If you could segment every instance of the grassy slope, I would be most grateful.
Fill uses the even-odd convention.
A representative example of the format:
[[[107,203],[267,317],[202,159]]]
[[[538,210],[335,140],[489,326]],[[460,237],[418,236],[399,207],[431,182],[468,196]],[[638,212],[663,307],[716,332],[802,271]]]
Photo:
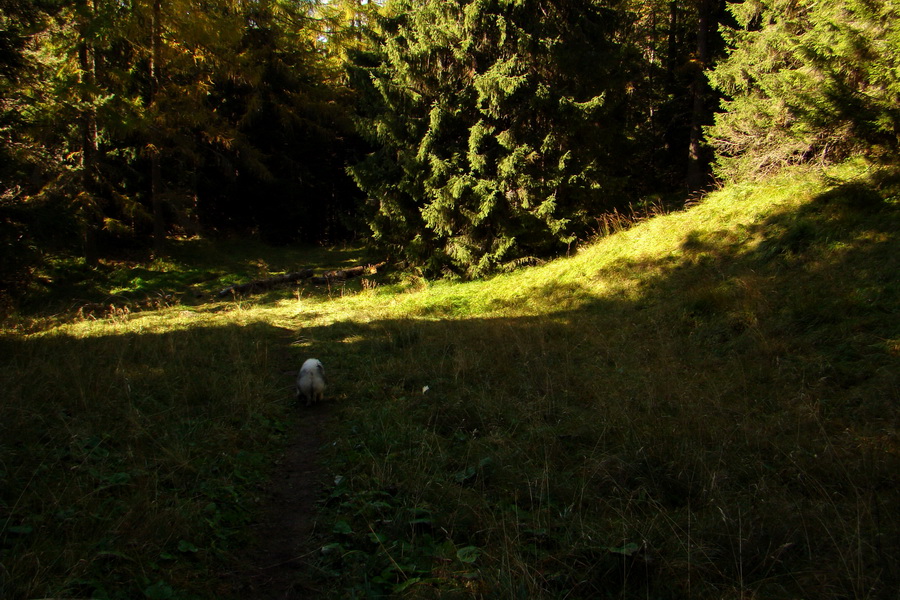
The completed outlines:
[[[0,406],[0,475],[11,484],[0,491],[0,591],[12,598],[57,594],[211,596],[208,581],[239,556],[253,485],[291,418],[289,379],[279,374],[310,354],[326,362],[339,420],[325,453],[337,478],[324,507],[325,533],[301,585],[340,597],[394,593],[411,597],[644,597],[889,598],[900,583],[897,411],[900,395],[899,185],[855,163],[827,174],[796,172],[761,186],[729,187],[685,212],[662,216],[588,246],[572,257],[485,281],[428,283],[412,278],[355,293],[286,291],[252,301],[201,304],[188,314],[177,308],[59,326],[38,334],[8,333],[1,341],[0,389],[11,390]],[[295,269],[272,258],[269,269]]]
[[[354,298],[311,320],[303,330],[305,352],[317,354],[343,376],[334,387],[342,402],[342,429],[336,437],[335,468],[343,477],[331,505],[339,524],[323,563],[350,577],[361,593],[401,588],[411,595],[432,596],[433,589],[409,581],[438,579],[441,591],[482,592],[489,597],[891,597],[897,585],[897,412],[900,339],[897,185],[841,182],[858,174],[858,166],[833,172],[834,180],[797,172],[757,189],[750,185],[721,191],[689,211],[661,217],[592,245],[574,257],[483,282],[439,284]]]

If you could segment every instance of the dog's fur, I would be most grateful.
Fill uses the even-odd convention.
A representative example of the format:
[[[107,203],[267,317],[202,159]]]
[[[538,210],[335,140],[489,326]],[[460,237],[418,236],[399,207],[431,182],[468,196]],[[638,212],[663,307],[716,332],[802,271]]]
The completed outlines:
[[[308,407],[313,402],[320,402],[323,398],[326,385],[324,366],[318,359],[310,358],[304,362],[298,374],[296,384],[296,392],[298,400],[304,398]]]

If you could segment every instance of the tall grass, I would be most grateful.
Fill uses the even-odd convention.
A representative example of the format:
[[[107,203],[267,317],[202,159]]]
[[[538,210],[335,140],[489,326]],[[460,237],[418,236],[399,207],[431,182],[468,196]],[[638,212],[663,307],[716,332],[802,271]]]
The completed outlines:
[[[598,239],[567,258],[476,282],[430,282],[402,274],[320,291],[305,287],[234,301],[122,315],[25,334],[20,328],[2,338],[0,462],[5,485],[0,495],[0,591],[12,598],[58,595],[108,597],[225,597],[228,590],[211,582],[241,558],[255,487],[290,420],[304,415],[290,405],[290,382],[279,374],[312,355],[327,364],[335,420],[322,453],[335,482],[323,499],[320,534],[297,583],[323,597],[646,598],[895,598],[900,582],[898,402],[900,398],[899,186],[893,172],[853,162],[829,172],[799,170],[761,185],[725,188],[685,211],[661,215]]]
[[[0,564],[0,596],[5,598],[88,597],[211,597],[210,582],[239,540],[244,540],[254,487],[265,472],[263,458],[284,418],[284,398],[277,376],[282,331],[256,319],[209,317],[196,324],[172,311],[153,318],[79,323],[40,334],[2,338],[0,445]]]
[[[332,467],[339,477],[329,507],[336,525],[316,568],[349,582],[334,597],[393,594],[405,596],[700,598],[893,598],[898,586],[898,450],[896,434],[900,373],[896,341],[900,336],[896,182],[886,178],[865,179],[853,167],[824,176],[796,172],[761,189],[741,188],[721,191],[689,211],[663,216],[600,241],[571,258],[482,282],[427,285],[388,297],[393,307],[363,318],[337,317],[306,329],[310,347],[341,371],[341,426],[332,449]]]

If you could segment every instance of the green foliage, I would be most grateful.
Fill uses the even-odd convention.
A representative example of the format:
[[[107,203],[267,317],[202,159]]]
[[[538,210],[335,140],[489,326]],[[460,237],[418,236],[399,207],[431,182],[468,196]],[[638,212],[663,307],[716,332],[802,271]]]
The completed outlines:
[[[95,265],[100,256],[145,244],[157,223],[163,233],[194,233],[200,229],[259,232],[274,242],[340,240],[358,226],[354,209],[359,194],[343,169],[356,141],[347,112],[346,92],[330,78],[334,70],[315,44],[317,22],[311,17],[312,3],[275,1],[259,4],[199,3],[188,0],[126,4],[101,0],[90,2],[60,2],[52,12],[13,2],[0,34],[0,52],[10,51],[10,63],[0,76],[0,197],[11,203],[56,206],[76,236],[57,240]],[[152,38],[158,24],[158,45]]]
[[[532,257],[558,250],[584,233],[593,216],[609,205],[620,191],[615,162],[629,149],[623,132],[624,88],[633,64],[627,47],[615,43],[621,13],[606,3],[507,2],[501,1],[408,3],[401,0],[388,5],[376,31],[381,47],[380,64],[367,70],[371,81],[360,126],[377,150],[351,169],[358,184],[373,198],[370,223],[376,240],[432,275],[447,268],[470,277],[508,268]]]
[[[343,169],[355,152],[356,138],[349,115],[347,92],[334,75],[335,68],[313,42],[317,34],[317,22],[309,15],[314,3],[274,2],[248,6],[239,17],[240,39],[220,53],[217,60],[227,60],[233,51],[235,64],[226,63],[212,75],[213,84],[206,100],[205,110],[222,118],[231,129],[222,133],[221,148],[206,146],[201,167],[203,174],[198,209],[200,220],[208,226],[246,232],[255,229],[270,243],[338,241],[361,226],[355,213],[360,194]]]
[[[575,598],[794,597],[843,598],[859,595],[890,599],[900,576],[895,566],[900,521],[888,508],[897,502],[898,313],[897,255],[898,187],[896,172],[850,166],[824,174],[796,169],[762,186],[730,186],[689,210],[659,217],[600,241],[570,258],[477,282],[437,283],[401,294],[355,299],[305,330],[310,346],[338,358],[346,372],[366,374],[341,382],[338,427],[327,449],[337,479],[325,508],[327,533],[305,577],[336,598],[396,593],[403,582],[425,580],[402,589],[407,597]],[[415,513],[427,522],[412,526]]]
[[[440,586],[445,591],[463,591],[474,577],[480,550],[473,546],[458,547],[446,534],[435,530],[439,520],[427,505],[407,505],[407,498],[381,490],[355,492],[344,476],[337,476],[328,500],[335,508],[336,519],[331,530],[334,541],[323,546],[317,567],[320,573],[332,577],[348,578],[340,593],[354,597],[377,597]]]
[[[201,327],[179,320],[174,312],[163,327],[130,324],[118,317],[109,324],[85,322],[43,334],[0,336],[0,378],[6,390],[0,405],[0,476],[4,483],[0,491],[0,595],[11,600],[37,597],[148,598],[195,598],[216,596],[215,565],[225,565],[232,549],[245,545],[253,498],[270,461],[265,457],[277,444],[285,408],[270,366],[268,350],[278,337],[279,329],[260,323],[216,323],[207,319]]]
[[[835,3],[760,0],[729,5],[742,29],[728,32],[732,48],[730,56],[710,73],[711,82],[729,97],[707,134],[718,154],[717,174],[728,181],[762,175],[790,164],[814,160],[835,160],[872,147],[894,152],[900,143],[900,112],[896,100],[900,87],[898,60],[900,53],[900,17],[893,3],[858,1]]]
[[[117,261],[103,260],[95,267],[88,267],[83,259],[69,255],[45,252],[39,264],[25,264],[31,269],[28,280],[17,293],[16,310],[22,315],[38,318],[55,314],[68,318],[79,313],[97,318],[106,315],[135,313],[173,305],[194,306],[204,303],[222,289],[231,285],[300,270],[315,263],[325,270],[340,269],[378,261],[362,248],[349,247],[338,249],[299,247],[291,249],[266,245],[257,241],[243,240],[228,241],[194,238],[171,241],[168,257],[145,262],[124,260]],[[282,296],[290,296],[297,291],[286,287],[277,291]],[[11,273],[14,262],[3,264]]]
[[[429,282],[410,274],[393,283],[340,294],[286,289],[262,297],[64,321],[10,323],[0,336],[0,486],[0,591],[5,597],[184,598],[247,597],[222,581],[222,572],[241,572],[260,476],[274,464],[291,426],[289,371],[310,354],[323,358],[332,376],[323,457],[332,475],[293,587],[321,597],[660,598],[892,598],[900,580],[898,449],[900,330],[897,233],[900,217],[900,179],[896,171],[858,162],[825,171],[795,168],[764,183],[726,186],[685,211],[664,214],[606,237],[564,259],[473,282]],[[255,244],[221,245],[191,241],[176,245],[173,260],[119,267],[106,282],[138,292],[157,286],[218,285],[226,278],[321,261],[323,267],[359,262],[356,253],[289,253]]]

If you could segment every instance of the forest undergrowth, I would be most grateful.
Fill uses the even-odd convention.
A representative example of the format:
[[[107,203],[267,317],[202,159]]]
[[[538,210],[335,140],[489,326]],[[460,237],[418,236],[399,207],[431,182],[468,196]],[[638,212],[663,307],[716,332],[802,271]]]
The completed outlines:
[[[232,279],[291,271],[313,264],[331,268],[366,259],[352,251],[306,259],[302,252],[261,255],[259,246],[228,267],[215,267],[216,246],[193,264],[191,251],[146,268],[140,287],[113,265],[84,297],[101,304],[106,293],[133,299],[156,293],[154,278],[167,278],[167,305],[89,315],[75,307],[8,318],[0,338],[0,597],[219,598],[233,594],[220,575],[245,559],[260,493],[304,408],[295,405],[285,373],[312,355],[327,365],[332,416],[320,455],[330,482],[319,503],[319,523],[296,584],[325,598],[405,597],[564,598],[894,598],[900,581],[898,402],[900,398],[900,247],[900,178],[895,171],[854,161],[841,167],[797,169],[763,183],[727,186],[684,211],[661,215],[586,244],[570,257],[477,281],[428,281],[411,272],[380,274],[328,288],[305,285],[242,298],[214,299],[209,293]]]

